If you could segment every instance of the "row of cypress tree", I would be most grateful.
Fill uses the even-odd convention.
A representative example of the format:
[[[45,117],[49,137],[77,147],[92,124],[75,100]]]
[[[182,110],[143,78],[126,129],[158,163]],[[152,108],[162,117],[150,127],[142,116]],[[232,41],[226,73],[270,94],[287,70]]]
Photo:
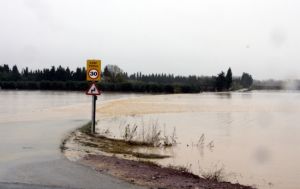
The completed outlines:
[[[193,75],[187,76],[176,76],[172,74],[142,74],[141,72],[130,74],[123,72],[117,65],[109,65],[104,68],[102,75],[103,79],[98,85],[102,90],[107,91],[143,92],[158,93],[195,93],[205,91],[224,91],[246,87],[250,87],[253,82],[252,75],[245,73],[243,73],[242,77],[233,77],[231,68],[228,69],[226,75],[223,71],[216,76],[197,76]],[[85,68],[77,68],[73,71],[68,68],[64,68],[61,66],[34,70],[30,70],[26,67],[20,71],[16,65],[11,68],[5,64],[0,66],[0,87],[3,89],[22,89],[55,90],[86,90],[88,84],[86,81],[86,72]]]

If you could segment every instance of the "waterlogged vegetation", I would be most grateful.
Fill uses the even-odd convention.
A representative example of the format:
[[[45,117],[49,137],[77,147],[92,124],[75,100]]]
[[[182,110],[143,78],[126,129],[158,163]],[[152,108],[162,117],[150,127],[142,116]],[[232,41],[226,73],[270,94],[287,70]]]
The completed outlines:
[[[166,133],[162,134],[163,133],[159,126],[158,120],[151,123],[149,129],[145,129],[144,125],[140,126],[142,127],[140,134],[138,131],[138,125],[134,124],[133,125],[126,123],[122,132],[121,138],[109,138],[110,130],[106,129],[95,134],[91,134],[91,122],[86,123],[86,124],[74,131],[64,138],[60,146],[61,151],[63,152],[69,148],[65,146],[70,138],[84,146],[95,148],[103,152],[111,154],[116,154],[138,158],[140,158],[144,161],[143,159],[161,159],[171,157],[170,155],[164,155],[152,153],[137,152],[139,147],[144,149],[151,148],[166,148],[171,147],[177,144],[176,128],[174,128],[171,135],[167,135]],[[198,143],[194,145],[200,148],[204,148],[205,144],[205,136],[206,135],[202,134],[199,139]],[[213,141],[212,141],[206,146],[212,149],[214,147],[209,147]],[[180,166],[174,166],[173,168],[180,170]],[[187,168],[185,172],[191,172]]]
[[[149,146],[157,147],[164,146],[162,147],[167,147],[172,146],[176,144],[176,130],[175,128],[170,136],[165,134],[166,133],[162,134],[162,130],[159,127],[158,121],[154,121],[151,126],[146,131],[144,124],[142,124],[142,128],[140,133],[138,135],[138,125],[136,124],[130,125],[132,124],[127,123],[125,126],[124,133],[121,137],[126,141],[130,143],[134,143],[138,141]]]
[[[123,139],[114,139],[106,137],[100,134],[91,134],[91,123],[86,124],[70,135],[62,143],[62,151],[68,150],[67,145],[68,140],[72,140],[85,147],[93,148],[112,155],[106,155],[89,153],[89,151],[85,150],[86,154],[80,163],[82,163],[117,177],[136,183],[152,187],[175,188],[192,188],[196,187],[211,188],[211,187],[218,188],[253,188],[248,186],[243,186],[239,184],[233,184],[226,182],[227,178],[223,167],[211,171],[203,171],[199,166],[199,176],[193,173],[190,166],[173,166],[175,165],[162,166],[152,161],[155,159],[160,159],[169,158],[169,156],[157,154],[145,153],[138,153],[135,149],[140,147],[147,148],[169,147],[177,143],[174,143],[166,145],[162,144],[158,145],[158,141],[162,140],[161,134],[162,132],[159,128],[157,123],[151,126],[151,133],[145,132],[144,141],[136,141],[138,135],[137,130],[138,130],[137,125],[132,125],[126,124],[122,138]],[[204,133],[200,138],[197,145],[202,146],[205,144]],[[133,161],[131,157],[135,157],[137,161]],[[109,132],[104,133],[108,134]]]
[[[158,167],[156,166],[162,167],[154,162],[148,160],[155,159],[159,159],[168,158],[171,156],[158,154],[148,153],[141,153],[136,151],[136,148],[169,147],[176,145],[176,132],[175,127],[171,136],[161,135],[162,131],[161,131],[157,120],[152,123],[150,127],[151,129],[145,132],[144,124],[143,126],[142,133],[138,134],[138,125],[136,124],[131,125],[126,123],[121,139],[109,138],[110,132],[108,129],[102,130],[104,131],[97,134],[91,134],[91,122],[87,123],[70,134],[62,141],[60,148],[62,152],[68,149],[66,146],[68,140],[73,137],[73,140],[79,143],[84,146],[95,148],[103,152],[115,155],[122,155],[126,158],[128,156],[138,158],[139,162],[143,164]],[[230,177],[226,173],[224,167],[216,165],[210,170],[204,170],[199,167],[199,174],[203,178],[209,181],[216,182],[224,182]],[[186,166],[170,165],[166,166],[166,168],[172,169],[189,175],[195,178],[199,178],[199,176],[192,173],[191,164]],[[205,138],[205,134],[202,134],[196,144],[191,144],[200,148],[204,148],[206,145]],[[208,148],[212,149],[213,140],[207,144]]]
[[[225,75],[223,71],[215,76],[198,76],[194,75],[186,76],[182,76],[171,74],[160,73],[144,74],[140,72],[132,74],[125,72],[116,65],[107,65],[104,69],[102,76],[103,79],[96,85],[103,91],[132,92],[163,93],[197,93],[205,91],[225,91],[251,87],[253,80],[251,74],[245,73],[241,76],[234,76],[230,67]],[[61,66],[34,70],[30,70],[26,67],[20,71],[16,65],[11,68],[5,64],[0,66],[0,89],[16,89],[39,90],[61,90],[82,91],[87,89],[89,84],[86,80],[86,72],[85,68],[78,68],[74,71],[70,70],[70,68],[64,68]]]
[[[151,133],[146,134],[149,138],[144,141],[139,141],[133,140],[136,135],[136,129],[128,126],[125,128],[123,139],[110,138],[106,136],[107,132],[105,133],[93,134],[89,131],[91,131],[91,123],[89,122],[70,135],[62,142],[61,149],[63,151],[67,149],[66,144],[67,140],[71,137],[74,137],[74,141],[75,141],[85,146],[96,148],[101,151],[111,154],[115,154],[128,155],[136,158],[153,159],[160,159],[169,157],[171,156],[149,153],[143,153],[137,152],[137,148],[143,147],[144,148],[148,148],[157,147],[158,142],[161,140],[159,136],[160,131],[156,130]],[[174,145],[169,143],[168,143],[165,147]]]

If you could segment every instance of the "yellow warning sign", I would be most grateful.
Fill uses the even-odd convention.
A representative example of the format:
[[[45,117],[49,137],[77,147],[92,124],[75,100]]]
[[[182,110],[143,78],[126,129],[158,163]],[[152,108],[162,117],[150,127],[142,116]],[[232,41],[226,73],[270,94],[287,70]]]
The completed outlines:
[[[101,60],[87,60],[86,73],[86,77],[87,75],[86,80],[89,81],[100,81],[101,79]]]

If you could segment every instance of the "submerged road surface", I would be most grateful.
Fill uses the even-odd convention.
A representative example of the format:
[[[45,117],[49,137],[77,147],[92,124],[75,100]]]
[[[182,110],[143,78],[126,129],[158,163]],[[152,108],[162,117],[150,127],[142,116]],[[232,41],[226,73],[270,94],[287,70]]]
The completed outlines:
[[[80,93],[27,92],[21,91],[15,92],[6,92],[0,91],[0,103],[1,107],[0,114],[0,188],[9,189],[76,189],[82,188],[87,189],[114,188],[112,189],[125,188],[142,188],[117,179],[107,175],[102,174],[85,166],[79,165],[66,159],[61,153],[59,147],[62,139],[69,132],[87,122],[89,117],[89,101],[91,100]],[[112,95],[112,98],[99,98],[103,101],[125,97],[121,95]],[[2,109],[7,106],[7,111]]]

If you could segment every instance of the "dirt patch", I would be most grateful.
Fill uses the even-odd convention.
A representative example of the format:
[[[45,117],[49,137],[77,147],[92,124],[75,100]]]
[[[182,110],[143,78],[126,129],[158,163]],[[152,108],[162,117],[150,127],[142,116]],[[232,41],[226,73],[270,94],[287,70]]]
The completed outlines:
[[[216,182],[201,178],[200,177],[185,171],[177,170],[173,168],[167,168],[161,167],[155,164],[150,162],[136,161],[123,159],[113,156],[112,157],[101,155],[89,155],[80,160],[79,162],[96,170],[102,172],[106,173],[111,175],[125,180],[129,182],[135,183],[141,185],[157,188],[187,188],[210,189],[253,189],[249,186],[243,186],[239,184],[234,184],[227,182]]]

